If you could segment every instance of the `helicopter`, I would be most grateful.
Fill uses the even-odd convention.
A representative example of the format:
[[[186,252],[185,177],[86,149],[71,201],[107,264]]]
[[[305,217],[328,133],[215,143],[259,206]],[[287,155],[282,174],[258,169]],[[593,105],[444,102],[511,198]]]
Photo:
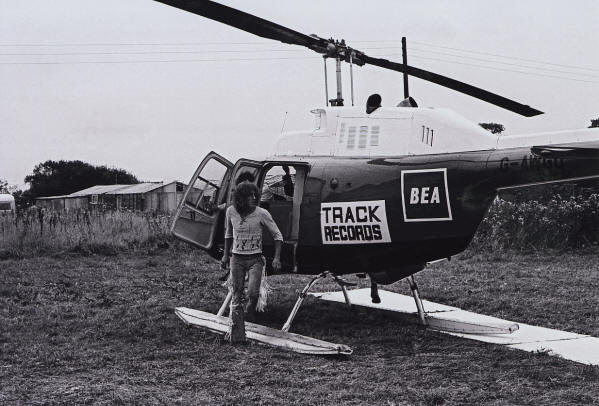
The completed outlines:
[[[465,94],[526,117],[542,114],[539,110],[463,82],[407,64],[405,49],[402,63],[369,56],[342,41],[304,34],[233,8],[208,0],[155,0],[161,3],[211,19],[261,37],[309,48],[324,56],[326,76],[326,59],[336,60],[337,97],[329,100],[327,90],[327,107],[313,109],[314,127],[306,131],[282,133],[276,142],[273,154],[262,160],[240,159],[234,163],[215,152],[210,152],[201,162],[190,181],[170,227],[173,235],[204,250],[217,260],[223,255],[224,235],[224,207],[231,205],[236,179],[241,173],[251,172],[263,193],[270,190],[271,199],[264,202],[284,236],[281,258],[282,273],[314,276],[302,292],[282,330],[287,332],[309,289],[320,279],[329,276],[339,283],[349,305],[346,288],[349,284],[340,277],[347,274],[368,275],[373,282],[373,300],[376,295],[376,284],[390,284],[403,279],[408,279],[422,325],[427,322],[414,276],[430,263],[450,258],[466,249],[489,208],[500,190],[534,185],[599,178],[599,129],[587,129],[502,137],[492,134],[449,109],[419,107],[407,90],[407,76],[413,76]],[[404,100],[396,106],[382,108],[380,95],[372,94],[363,106],[344,106],[341,85],[341,62],[362,66],[368,64],[404,74]],[[263,244],[264,256],[273,258],[274,242],[265,234]],[[282,185],[283,173],[291,177],[292,191]],[[217,316],[222,316],[228,304],[226,299]]]

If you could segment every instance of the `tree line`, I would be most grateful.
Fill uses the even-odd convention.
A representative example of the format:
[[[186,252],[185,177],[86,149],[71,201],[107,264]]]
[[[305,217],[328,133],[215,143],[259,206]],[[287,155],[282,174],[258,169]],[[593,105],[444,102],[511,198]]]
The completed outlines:
[[[33,205],[36,198],[41,197],[66,195],[97,185],[124,184],[132,184],[139,183],[138,179],[132,174],[123,169],[111,168],[103,165],[97,166],[78,160],[67,161],[63,160],[58,161],[48,160],[35,166],[32,173],[26,176],[23,180],[31,186],[26,191],[18,190],[12,192],[18,209],[25,209]],[[0,193],[9,193],[9,188],[6,181],[0,179]]]

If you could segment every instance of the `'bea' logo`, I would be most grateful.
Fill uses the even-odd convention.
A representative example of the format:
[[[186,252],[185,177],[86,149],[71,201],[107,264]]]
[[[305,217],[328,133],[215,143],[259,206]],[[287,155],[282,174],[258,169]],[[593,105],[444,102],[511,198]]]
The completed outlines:
[[[407,170],[401,171],[401,176],[404,222],[410,222],[435,221],[447,221],[452,219],[447,182],[447,171],[445,167],[440,169]]]
[[[411,188],[410,197],[410,204],[433,204],[435,203],[440,204],[439,193],[439,187],[432,188],[432,193],[430,193],[430,187],[423,187],[421,188],[415,187]]]

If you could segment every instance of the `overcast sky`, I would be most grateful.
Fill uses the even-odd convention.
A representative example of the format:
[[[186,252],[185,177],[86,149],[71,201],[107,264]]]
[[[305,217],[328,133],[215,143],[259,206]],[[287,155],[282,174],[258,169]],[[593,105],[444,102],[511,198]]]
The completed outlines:
[[[187,180],[203,156],[212,149],[231,159],[268,152],[281,130],[286,111],[290,113],[286,128],[293,128],[312,108],[324,106],[323,59],[312,51],[272,41],[148,0],[0,0],[0,178],[19,185],[36,164],[49,159],[77,160],[126,169],[142,180]],[[368,54],[401,61],[400,37],[407,36],[409,64],[485,88],[547,113],[530,119],[411,77],[410,93],[422,106],[449,107],[475,122],[501,122],[509,134],[583,128],[599,115],[599,1],[577,1],[326,1],[236,0],[226,4],[307,34],[346,39],[349,45]],[[356,104],[363,104],[370,93],[381,93],[384,105],[394,105],[402,99],[401,75],[374,67],[355,67]],[[329,62],[329,96],[334,95],[334,62]],[[344,98],[349,101],[349,69],[344,67]]]

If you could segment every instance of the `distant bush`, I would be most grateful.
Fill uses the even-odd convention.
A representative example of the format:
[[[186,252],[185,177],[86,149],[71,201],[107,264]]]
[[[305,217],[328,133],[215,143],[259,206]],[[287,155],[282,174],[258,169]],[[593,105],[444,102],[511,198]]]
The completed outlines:
[[[559,194],[547,201],[538,201],[534,200],[515,203],[498,198],[490,209],[479,228],[473,242],[474,247],[493,250],[500,249],[539,249],[548,248],[555,249],[580,248],[599,245],[599,194],[592,194],[588,196],[572,196],[564,199]]]
[[[28,210],[17,215],[11,214],[0,215],[0,259],[27,257],[65,252],[76,252],[86,254],[114,255],[121,251],[143,249],[166,248],[175,244],[183,246],[175,241],[169,232],[170,216],[165,214],[132,212],[102,212],[96,213],[84,210],[78,210],[58,212],[54,211]]]

